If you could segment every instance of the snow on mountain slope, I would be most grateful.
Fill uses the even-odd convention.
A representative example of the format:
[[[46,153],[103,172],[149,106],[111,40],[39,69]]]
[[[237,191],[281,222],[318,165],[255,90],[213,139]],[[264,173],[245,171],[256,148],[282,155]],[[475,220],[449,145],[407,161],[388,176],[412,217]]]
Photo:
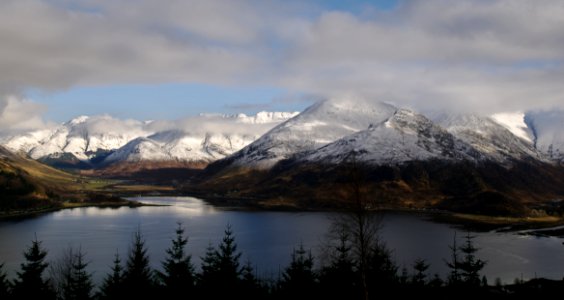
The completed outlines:
[[[179,131],[168,131],[155,134],[145,138],[141,137],[133,140],[110,155],[105,159],[104,163],[110,163],[124,161],[128,162],[147,161],[172,161],[195,162],[210,162],[224,157],[240,149],[254,140],[259,136],[243,135],[211,134],[207,133],[199,134],[190,133]]]
[[[525,116],[525,121],[533,133],[533,142],[536,149],[545,153],[552,159],[559,160],[564,162],[564,111],[546,111],[542,112],[528,112]]]
[[[353,133],[366,129],[371,124],[377,124],[383,122],[396,112],[396,108],[389,104],[366,101],[355,99],[333,99],[319,102],[311,106],[295,117],[277,126],[264,135],[229,158],[235,166],[249,166],[257,168],[268,168],[280,160],[291,156],[297,153],[318,148]]]
[[[533,134],[528,126],[525,121],[525,114],[521,112],[516,112],[514,113],[498,113],[491,116],[494,121],[508,129],[511,132],[518,137],[523,139],[528,142],[533,143]]]
[[[27,153],[31,158],[37,159],[51,156],[55,157],[63,153],[69,153],[82,160],[87,160],[93,156],[96,152],[102,150],[106,151],[116,149],[124,145],[131,140],[137,137],[146,135],[150,133],[143,129],[143,125],[141,122],[132,120],[119,120],[106,115],[93,117],[81,116],[54,128],[31,132],[23,135],[12,137],[2,143],[14,151],[21,151]]]
[[[367,129],[345,137],[323,147],[301,158],[302,161],[321,163],[340,163],[349,159],[354,153],[354,159],[359,162],[377,165],[388,165],[411,161],[435,159],[448,160],[476,160],[481,158],[480,154],[469,145],[458,139],[441,127],[436,125],[424,116],[405,109],[400,109],[392,115],[389,119],[382,123],[372,125]]]
[[[298,114],[297,112],[260,112],[250,116],[244,114],[230,115],[209,115],[172,122],[121,120],[106,116],[81,116],[51,129],[30,132],[25,134],[4,139],[0,143],[12,150],[26,153],[35,159],[56,159],[70,155],[87,162],[96,157],[98,152],[116,151],[106,162],[152,160],[204,161],[208,162],[228,155],[250,143],[272,127]]]
[[[501,120],[506,126],[502,125],[492,118],[469,114],[440,114],[433,117],[434,121],[458,138],[467,143],[491,160],[499,162],[504,162],[510,159],[521,159],[530,157],[543,160],[542,154],[537,151],[532,143],[522,136],[526,131],[521,125],[512,118],[497,115],[497,120]],[[511,132],[507,127],[512,128]],[[517,136],[514,132],[517,132]]]

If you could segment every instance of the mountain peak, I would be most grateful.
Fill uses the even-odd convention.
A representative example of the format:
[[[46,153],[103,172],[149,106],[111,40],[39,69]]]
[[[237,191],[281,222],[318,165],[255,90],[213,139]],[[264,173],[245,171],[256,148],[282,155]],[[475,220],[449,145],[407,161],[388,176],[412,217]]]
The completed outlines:
[[[76,117],[72,119],[65,124],[67,124],[71,125],[71,126],[80,124],[84,123],[90,119],[90,117],[85,115],[81,115],[81,116]]]

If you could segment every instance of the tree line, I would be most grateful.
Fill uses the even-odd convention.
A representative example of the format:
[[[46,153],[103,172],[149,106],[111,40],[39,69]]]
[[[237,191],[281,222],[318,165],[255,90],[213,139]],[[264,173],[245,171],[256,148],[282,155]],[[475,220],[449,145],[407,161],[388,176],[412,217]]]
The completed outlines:
[[[563,282],[537,279],[503,286],[498,280],[492,286],[480,272],[487,263],[476,256],[478,250],[473,243],[473,236],[467,234],[460,245],[455,234],[451,250],[451,257],[444,261],[450,271],[445,280],[437,275],[431,276],[428,272],[430,265],[423,259],[416,259],[410,269],[401,268],[393,261],[391,252],[376,235],[362,237],[356,226],[346,228],[345,223],[336,222],[325,248],[327,257],[325,262],[316,268],[316,258],[300,244],[291,254],[291,262],[283,271],[278,279],[262,279],[257,277],[250,261],[241,263],[242,254],[238,249],[232,228],[228,225],[225,230],[223,238],[217,246],[209,245],[203,257],[200,270],[196,271],[190,254],[186,252],[188,240],[180,223],[176,229],[175,236],[166,252],[166,258],[161,262],[162,270],[158,271],[151,269],[144,237],[139,229],[134,234],[130,249],[124,259],[116,252],[112,267],[98,288],[93,283],[92,274],[87,271],[88,263],[85,252],[82,248],[75,249],[69,248],[58,261],[47,263],[47,252],[36,237],[23,253],[25,260],[13,281],[9,280],[0,264],[0,299],[176,299],[319,299],[378,299],[384,295],[430,297],[442,299],[487,297],[518,298],[530,295],[551,294],[564,291]],[[370,221],[362,225],[369,227]]]

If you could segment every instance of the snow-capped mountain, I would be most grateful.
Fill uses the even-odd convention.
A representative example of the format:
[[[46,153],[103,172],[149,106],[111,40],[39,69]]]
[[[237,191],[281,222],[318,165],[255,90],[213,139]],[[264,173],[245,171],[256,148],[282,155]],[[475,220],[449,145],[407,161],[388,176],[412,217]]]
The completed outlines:
[[[476,150],[483,154],[483,157],[492,161],[500,162],[504,162],[510,159],[514,159],[519,160],[529,158],[541,160],[546,159],[540,152],[536,150],[527,132],[527,128],[522,126],[518,121],[518,115],[506,114],[500,114],[488,117],[471,114],[441,114],[434,117],[434,121],[452,134],[470,145]]]
[[[194,187],[187,187],[187,191],[222,199],[235,199],[234,204],[245,199],[257,205],[268,207],[312,207],[345,206],[355,180],[350,172],[359,172],[363,187],[363,195],[391,206],[410,207],[433,207],[468,213],[526,215],[532,203],[543,203],[564,196],[564,169],[555,159],[560,156],[564,116],[509,113],[486,116],[470,114],[434,114],[430,117],[405,109],[382,103],[346,99],[324,101],[313,105],[297,116],[277,126],[258,139],[234,154],[210,164],[198,178]]]
[[[466,160],[473,161],[481,159],[481,154],[466,143],[422,115],[406,109],[398,109],[389,119],[382,123],[371,125],[368,129],[349,135],[323,147],[305,156],[302,160],[308,162],[319,162],[337,164],[350,159],[354,153],[354,160],[374,165],[384,165],[400,163],[410,161],[423,161],[432,159],[451,160]]]
[[[261,112],[250,116],[244,114],[228,115],[204,115],[192,119],[182,120],[175,123],[152,121],[144,122],[133,120],[121,120],[106,116],[81,116],[53,128],[30,132],[22,135],[6,138],[0,142],[13,151],[26,153],[33,158],[55,164],[60,161],[74,161],[74,163],[101,164],[105,165],[122,161],[133,162],[146,160],[153,161],[202,161],[207,162],[222,158],[240,149],[257,138],[262,134],[279,123],[297,115],[297,112]]]
[[[92,158],[100,151],[108,151],[120,148],[134,138],[151,134],[146,130],[144,130],[142,122],[131,120],[122,121],[105,115],[92,117],[82,116],[73,119],[54,128],[30,132],[26,134],[8,138],[1,142],[8,148],[17,152],[24,152],[34,159],[38,159],[48,157],[56,157],[65,154],[70,154],[80,160],[86,161]]]
[[[255,141],[228,158],[236,166],[242,166],[260,168],[268,168],[283,159],[288,158],[297,153],[314,150],[346,136],[368,128],[372,124],[377,124],[383,122],[396,112],[396,108],[390,104],[372,102],[355,99],[338,99],[340,100],[322,101],[311,106],[295,117],[277,126]]]

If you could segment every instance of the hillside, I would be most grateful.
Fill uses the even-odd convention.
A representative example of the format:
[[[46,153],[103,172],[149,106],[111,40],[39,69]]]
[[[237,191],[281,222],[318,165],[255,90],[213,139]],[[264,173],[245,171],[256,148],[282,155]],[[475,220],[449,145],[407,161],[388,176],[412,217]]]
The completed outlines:
[[[106,183],[90,178],[84,178],[64,172],[11,152],[0,146],[0,216],[18,214],[90,203],[110,203],[122,204],[123,200],[108,195],[100,190]]]

